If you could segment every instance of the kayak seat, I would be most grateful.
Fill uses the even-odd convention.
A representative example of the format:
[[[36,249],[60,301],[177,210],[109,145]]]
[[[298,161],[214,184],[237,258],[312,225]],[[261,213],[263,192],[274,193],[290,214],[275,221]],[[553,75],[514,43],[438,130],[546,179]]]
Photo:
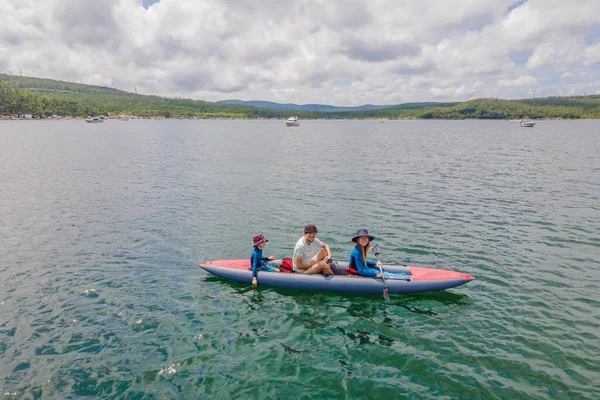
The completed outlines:
[[[332,271],[335,275],[344,276],[354,276],[358,275],[356,270],[354,268],[350,268],[348,262],[335,261],[331,261],[330,266]]]

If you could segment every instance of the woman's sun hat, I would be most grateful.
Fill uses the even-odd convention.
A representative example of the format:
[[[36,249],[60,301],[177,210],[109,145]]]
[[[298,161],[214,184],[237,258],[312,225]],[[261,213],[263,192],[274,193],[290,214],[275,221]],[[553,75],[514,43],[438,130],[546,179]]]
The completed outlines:
[[[258,234],[253,237],[254,245],[255,246],[261,243],[265,243],[269,241],[263,236],[265,235],[261,234]]]
[[[369,235],[368,231],[365,229],[360,229],[356,231],[356,236],[352,238],[352,241],[355,242],[357,241],[359,237],[368,237],[370,241],[373,241],[375,239],[374,237]]]

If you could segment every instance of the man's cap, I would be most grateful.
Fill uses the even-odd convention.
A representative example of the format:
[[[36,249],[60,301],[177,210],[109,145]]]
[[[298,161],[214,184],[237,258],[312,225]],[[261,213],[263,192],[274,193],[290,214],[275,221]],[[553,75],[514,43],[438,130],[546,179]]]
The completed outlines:
[[[305,226],[304,231],[305,235],[307,233],[318,232],[316,226],[313,224],[309,224]]]

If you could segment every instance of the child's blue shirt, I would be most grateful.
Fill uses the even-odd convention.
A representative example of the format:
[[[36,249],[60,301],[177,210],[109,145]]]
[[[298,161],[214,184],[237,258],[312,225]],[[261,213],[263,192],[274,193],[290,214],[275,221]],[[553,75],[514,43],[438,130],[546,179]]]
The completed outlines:
[[[262,250],[255,246],[251,255],[250,262],[251,262],[252,274],[252,278],[256,277],[256,272],[260,270],[262,266],[264,261],[268,260],[268,258],[263,258],[262,254]]]

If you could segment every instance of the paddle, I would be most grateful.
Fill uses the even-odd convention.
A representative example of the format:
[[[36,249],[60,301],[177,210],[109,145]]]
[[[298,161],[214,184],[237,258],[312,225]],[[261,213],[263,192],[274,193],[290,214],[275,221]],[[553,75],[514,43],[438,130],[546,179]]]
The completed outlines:
[[[373,247],[379,268],[382,275],[382,279],[384,286],[383,295],[385,300],[390,304],[391,304],[391,302],[389,296],[389,291],[385,277],[379,259],[379,248],[378,244],[374,244]]]

